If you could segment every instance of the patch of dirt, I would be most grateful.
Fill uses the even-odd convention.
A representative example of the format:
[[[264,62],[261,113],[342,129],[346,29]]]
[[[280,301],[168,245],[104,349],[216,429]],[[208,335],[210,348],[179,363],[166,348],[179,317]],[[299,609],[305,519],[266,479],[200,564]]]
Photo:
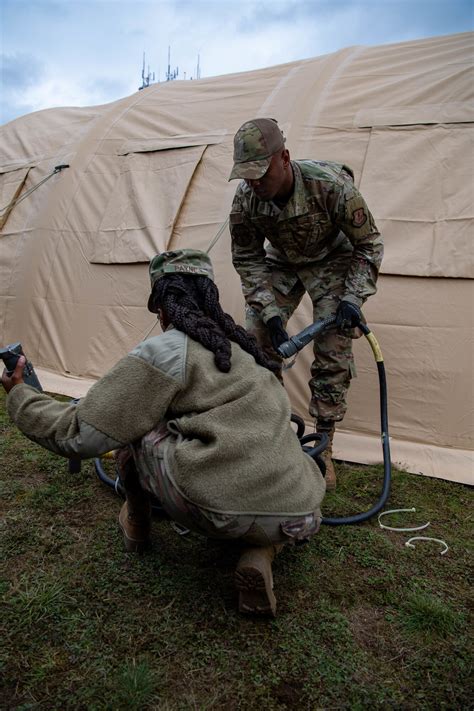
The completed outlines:
[[[284,708],[293,709],[297,707],[301,700],[301,682],[290,680],[281,680],[277,687],[275,687],[274,694],[279,703],[283,705]]]
[[[350,628],[355,640],[361,648],[365,649],[375,656],[387,660],[396,657],[401,651],[389,622],[384,617],[384,610],[372,607],[356,606],[345,612]]]

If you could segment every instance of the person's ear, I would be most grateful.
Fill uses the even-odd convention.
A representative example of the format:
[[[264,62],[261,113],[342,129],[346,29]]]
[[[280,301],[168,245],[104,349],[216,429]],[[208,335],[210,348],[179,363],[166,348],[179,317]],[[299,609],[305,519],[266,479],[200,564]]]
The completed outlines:
[[[162,329],[164,332],[169,325],[170,325],[170,321],[167,314],[165,310],[160,307],[159,306],[157,313],[157,315]]]

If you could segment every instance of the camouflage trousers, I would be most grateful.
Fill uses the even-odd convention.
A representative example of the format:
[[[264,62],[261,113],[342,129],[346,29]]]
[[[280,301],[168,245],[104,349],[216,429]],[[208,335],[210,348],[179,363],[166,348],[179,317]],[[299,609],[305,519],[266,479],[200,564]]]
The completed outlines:
[[[334,315],[345,290],[345,281],[352,253],[344,250],[319,263],[299,269],[297,274],[281,263],[267,260],[272,272],[272,282],[275,298],[285,327],[306,292],[309,296],[313,306],[313,321]],[[309,412],[312,417],[333,421],[342,421],[347,408],[346,398],[351,379],[356,376],[352,347],[352,338],[360,337],[361,333],[358,329],[353,329],[348,336],[342,335],[334,328],[328,328],[313,343],[314,358],[311,368],[311,378],[309,382],[311,397]],[[257,310],[253,307],[246,306],[246,329],[254,335],[263,351],[273,360],[280,360],[273,349],[268,330]]]
[[[308,540],[319,530],[321,515],[319,510],[305,516],[286,516],[274,514],[229,513],[213,511],[193,503],[178,488],[167,465],[167,451],[176,435],[168,430],[167,423],[162,422],[131,448],[140,487],[158,500],[170,518],[191,530],[210,538],[229,540],[239,539],[250,545],[263,546],[285,543],[302,543]]]

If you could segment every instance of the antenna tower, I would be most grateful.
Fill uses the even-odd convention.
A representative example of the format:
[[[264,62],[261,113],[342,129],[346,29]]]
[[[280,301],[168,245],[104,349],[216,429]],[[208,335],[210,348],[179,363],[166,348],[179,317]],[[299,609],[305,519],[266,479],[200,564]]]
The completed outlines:
[[[178,76],[179,72],[179,68],[177,67],[172,71],[171,72],[170,57],[170,46],[168,46],[168,63],[166,77],[166,81],[171,81],[175,80]]]
[[[150,73],[150,68],[149,64],[147,74],[145,74],[145,52],[143,52],[143,56],[142,73],[141,72],[142,80],[142,84],[139,88],[139,90],[149,87],[150,83],[155,81],[155,73]]]

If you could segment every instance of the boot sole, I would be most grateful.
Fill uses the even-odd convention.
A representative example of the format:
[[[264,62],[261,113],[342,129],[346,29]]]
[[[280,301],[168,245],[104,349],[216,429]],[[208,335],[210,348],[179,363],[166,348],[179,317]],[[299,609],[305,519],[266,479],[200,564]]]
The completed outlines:
[[[138,541],[128,538],[127,534],[122,529],[124,545],[126,552],[133,553],[141,554],[145,552],[150,549],[151,545],[150,541]]]
[[[276,617],[276,599],[272,589],[271,582],[266,580],[263,574],[255,567],[247,566],[238,569],[235,574],[235,582],[236,586],[239,591],[239,612],[247,614],[256,614]]]

